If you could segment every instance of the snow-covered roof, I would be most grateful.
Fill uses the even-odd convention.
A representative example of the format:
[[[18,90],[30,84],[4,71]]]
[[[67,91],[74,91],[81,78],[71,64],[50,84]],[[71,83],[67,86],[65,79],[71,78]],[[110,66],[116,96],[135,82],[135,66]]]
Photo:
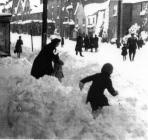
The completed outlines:
[[[41,23],[43,21],[41,20],[26,20],[24,21],[21,20],[17,21],[11,22],[11,24],[25,24],[34,22],[38,22]],[[49,19],[48,18],[47,23],[55,23],[55,21]]]
[[[2,9],[5,7],[1,6],[0,7],[0,13],[2,13]]]
[[[30,0],[30,6],[32,7],[41,5],[40,4],[40,0]]]
[[[74,14],[75,15],[76,15],[78,8],[80,4],[78,1],[77,4]]]
[[[5,8],[7,9],[11,7],[12,7],[12,5],[13,1],[10,1],[10,2],[6,4]]]
[[[69,24],[70,25],[74,25],[75,23],[71,18]]]
[[[122,0],[122,3],[135,3],[144,2],[148,2],[148,0]]]
[[[8,0],[1,0],[0,3],[1,4],[6,4],[7,1],[8,3]]]
[[[69,5],[65,8],[68,10],[69,9],[73,9],[73,5],[71,5],[73,4]]]
[[[109,5],[110,0],[105,1],[107,2],[101,3],[94,3],[88,4],[84,6],[84,11],[86,16],[92,15],[98,11],[101,10],[105,10]]]
[[[63,24],[75,25],[75,23],[71,18],[70,21],[63,22]]]
[[[31,9],[32,9],[30,13],[39,13],[43,12],[43,4],[38,5],[36,8],[36,6],[32,6]]]
[[[9,13],[1,13],[0,11],[0,16],[11,16],[11,14]]]

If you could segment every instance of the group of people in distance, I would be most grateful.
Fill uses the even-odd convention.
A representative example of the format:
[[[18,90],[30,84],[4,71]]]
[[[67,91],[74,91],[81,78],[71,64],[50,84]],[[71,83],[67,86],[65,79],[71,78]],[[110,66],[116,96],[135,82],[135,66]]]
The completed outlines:
[[[139,35],[137,38],[134,33],[131,33],[131,37],[128,38],[127,43],[126,42],[122,40],[122,49],[121,54],[123,57],[123,61],[127,60],[126,59],[127,54],[129,53],[129,57],[130,61],[134,61],[135,56],[137,48],[139,49],[142,48],[143,44],[144,46],[144,42],[141,36]],[[130,51],[127,51],[128,50]]]
[[[82,48],[84,48],[86,52],[87,50],[88,52],[88,48],[89,50],[90,48],[92,53],[94,48],[96,53],[97,52],[99,45],[98,43],[99,39],[96,34],[94,37],[92,35],[88,36],[87,33],[85,36],[79,35],[78,36],[76,42],[76,48],[75,46],[76,55],[78,55],[78,52],[83,58],[82,52]]]

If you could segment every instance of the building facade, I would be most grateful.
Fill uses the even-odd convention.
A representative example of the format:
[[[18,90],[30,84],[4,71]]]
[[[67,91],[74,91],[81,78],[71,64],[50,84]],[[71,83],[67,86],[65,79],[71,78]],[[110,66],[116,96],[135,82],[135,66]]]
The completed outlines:
[[[112,0],[110,1],[109,10],[110,10],[109,15],[109,28],[108,32],[109,36],[109,39],[116,38],[117,38],[118,28],[119,25],[117,24],[120,24],[120,36],[121,38],[129,33],[129,28],[136,23],[140,26],[140,31],[145,30],[143,31],[148,31],[148,1],[146,0],[140,0],[135,2],[124,0],[122,0],[121,7],[121,15],[120,19],[121,19],[120,23],[118,23],[119,14],[118,7],[119,1]]]

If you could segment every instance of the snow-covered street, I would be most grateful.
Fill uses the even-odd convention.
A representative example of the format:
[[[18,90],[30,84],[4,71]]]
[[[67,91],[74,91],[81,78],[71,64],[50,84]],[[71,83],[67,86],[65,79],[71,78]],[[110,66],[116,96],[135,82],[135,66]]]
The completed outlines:
[[[64,78],[62,83],[59,83],[57,79],[53,77],[46,76],[37,80],[30,76],[30,72],[32,63],[40,48],[41,41],[40,37],[33,37],[34,42],[34,52],[31,51],[31,40],[29,35],[22,35],[22,40],[24,41],[22,58],[18,60],[13,52],[13,47],[18,37],[18,34],[11,34],[11,42],[12,48],[11,52],[12,56],[5,58],[0,58],[0,109],[1,113],[0,118],[0,138],[33,138],[64,139],[80,139],[103,140],[148,140],[148,90],[147,85],[148,73],[147,75],[148,67],[148,51],[147,42],[141,50],[137,50],[135,61],[131,62],[130,63],[128,55],[126,61],[123,61],[121,54],[121,49],[117,49],[115,45],[104,43],[100,43],[98,52],[83,52],[84,57],[76,56],[75,53],[75,42],[67,39],[64,47],[62,49],[59,45],[58,49],[61,58],[64,62],[63,70],[64,74]],[[114,69],[112,77],[114,87],[118,90],[119,94],[117,97],[113,97],[105,90],[105,94],[108,98],[111,106],[107,107],[104,107],[101,113],[95,121],[92,117],[90,106],[85,104],[86,95],[90,84],[86,84],[84,90],[80,92],[78,85],[79,81],[86,76],[99,72],[100,72],[102,65],[107,62],[113,63]],[[13,122],[13,127],[9,128],[7,124],[7,120]]]

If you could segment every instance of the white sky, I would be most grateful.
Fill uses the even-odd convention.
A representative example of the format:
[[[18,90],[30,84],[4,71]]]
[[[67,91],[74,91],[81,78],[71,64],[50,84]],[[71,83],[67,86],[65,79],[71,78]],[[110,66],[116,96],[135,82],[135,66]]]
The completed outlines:
[[[12,57],[0,58],[0,112],[1,110],[0,119],[1,124],[0,127],[0,137],[2,138],[8,136],[19,136],[16,138],[31,138],[37,136],[37,138],[50,138],[57,139],[61,138],[74,139],[89,139],[94,140],[98,139],[103,140],[148,140],[148,90],[147,85],[148,73],[147,75],[148,67],[148,54],[147,56],[148,49],[146,44],[141,50],[137,50],[136,58],[134,62],[130,62],[128,56],[126,61],[122,61],[121,49],[117,49],[115,45],[111,45],[106,43],[100,44],[98,53],[83,52],[84,57],[76,56],[74,49],[76,44],[74,41],[66,40],[66,44],[62,49],[59,45],[58,49],[61,58],[64,62],[63,73],[64,71],[64,78],[62,84],[58,82],[56,78],[48,77],[41,78],[40,80],[36,80],[30,76],[31,65],[35,57],[40,49],[41,39],[40,37],[33,37],[34,46],[36,51],[31,52],[31,38],[27,35],[21,35],[24,43],[23,48],[23,52],[21,59],[17,59],[15,54],[13,54],[13,47],[12,50]],[[90,84],[86,84],[83,91],[79,91],[78,84],[79,80],[85,76],[99,72],[102,66],[106,62],[111,62],[115,68],[111,77],[115,88],[119,91],[119,95],[117,97],[113,97],[105,90],[105,94],[108,98],[111,105],[112,106],[103,108],[102,112],[96,120],[93,120],[91,113],[90,106],[85,104],[86,95]],[[8,101],[11,101],[8,117],[14,124],[14,129],[9,129],[6,123],[6,111],[8,105]],[[17,34],[11,34],[11,44],[14,45],[19,35]],[[15,111],[17,105],[21,106],[21,112]]]

